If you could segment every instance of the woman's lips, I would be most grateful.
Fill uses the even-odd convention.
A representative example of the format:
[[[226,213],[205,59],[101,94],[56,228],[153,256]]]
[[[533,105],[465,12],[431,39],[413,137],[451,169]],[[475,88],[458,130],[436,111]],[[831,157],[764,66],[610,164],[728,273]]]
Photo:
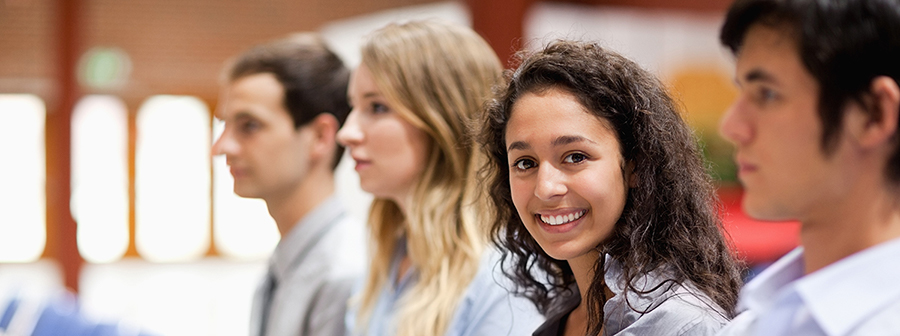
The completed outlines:
[[[371,161],[354,159],[356,160],[355,170],[358,172],[365,169],[370,166],[371,166]]]
[[[585,217],[588,211],[583,209],[565,213],[543,214],[535,214],[534,216],[535,220],[539,225],[543,231],[556,234],[569,232],[579,225]]]

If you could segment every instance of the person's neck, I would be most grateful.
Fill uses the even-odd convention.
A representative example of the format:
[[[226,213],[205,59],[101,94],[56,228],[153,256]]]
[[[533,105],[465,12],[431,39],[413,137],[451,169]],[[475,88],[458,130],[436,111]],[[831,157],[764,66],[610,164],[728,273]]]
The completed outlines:
[[[570,313],[566,323],[565,335],[582,335],[587,332],[589,321],[587,313],[587,309],[589,290],[594,277],[594,267],[599,258],[604,257],[598,252],[591,252],[567,261],[573,272],[574,277],[581,296],[581,303]]]
[[[591,252],[573,259],[567,260],[568,263],[573,272],[577,286],[581,294],[582,302],[586,302],[586,296],[589,288],[593,280],[594,274],[594,267],[599,258],[601,257],[599,252]]]
[[[301,219],[332,195],[334,194],[334,177],[330,170],[322,172],[321,169],[317,172],[313,170],[298,187],[282,195],[265,199],[269,213],[275,221],[282,238],[295,227]]]
[[[819,206],[816,213],[802,220],[801,239],[804,251],[805,274],[810,274],[855,253],[887,241],[900,237],[900,209],[895,192],[886,188],[883,179],[875,179],[875,182],[859,184],[833,204]]]

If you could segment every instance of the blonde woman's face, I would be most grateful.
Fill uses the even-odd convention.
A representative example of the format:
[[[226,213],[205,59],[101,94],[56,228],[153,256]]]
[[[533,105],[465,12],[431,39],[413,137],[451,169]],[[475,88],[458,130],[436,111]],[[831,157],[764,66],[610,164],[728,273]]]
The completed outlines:
[[[512,200],[525,227],[547,254],[556,259],[572,262],[582,260],[590,266],[599,255],[595,250],[611,233],[625,206],[628,188],[619,143],[614,132],[586,109],[569,93],[556,88],[538,94],[530,93],[524,95],[514,104],[505,135],[508,154],[509,174]]]
[[[350,155],[356,162],[355,169],[359,175],[362,189],[378,197],[391,199],[402,204],[410,193],[416,180],[422,173],[426,163],[429,138],[425,132],[417,128],[401,117],[376,86],[371,73],[366,66],[362,65],[351,76],[348,91],[348,97],[353,108],[344,125],[337,134],[338,142],[347,148]]]

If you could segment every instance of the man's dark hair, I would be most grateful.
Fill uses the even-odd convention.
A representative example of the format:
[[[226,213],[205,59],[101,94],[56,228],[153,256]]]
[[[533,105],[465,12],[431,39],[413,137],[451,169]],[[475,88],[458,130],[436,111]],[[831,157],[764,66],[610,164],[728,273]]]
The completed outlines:
[[[837,144],[844,116],[843,112],[849,103],[856,102],[868,108],[863,99],[869,92],[873,79],[880,76],[887,76],[900,84],[900,1],[896,0],[737,0],[730,8],[720,34],[720,41],[735,54],[739,54],[746,34],[751,27],[757,24],[781,30],[795,42],[800,58],[806,69],[816,80],[820,86],[819,113],[823,128],[822,147],[826,154],[831,152]],[[900,146],[892,155],[885,175],[893,182],[900,182]],[[900,142],[900,137],[896,137],[895,142]]]
[[[350,73],[340,58],[328,48],[323,39],[315,33],[300,33],[266,44],[259,45],[238,56],[224,74],[224,82],[229,83],[247,76],[263,73],[272,73],[284,89],[284,106],[293,120],[295,129],[305,125],[322,113],[328,113],[334,115],[338,121],[338,127],[342,126],[350,111],[346,96]],[[344,149],[338,145],[332,168],[336,168]]]

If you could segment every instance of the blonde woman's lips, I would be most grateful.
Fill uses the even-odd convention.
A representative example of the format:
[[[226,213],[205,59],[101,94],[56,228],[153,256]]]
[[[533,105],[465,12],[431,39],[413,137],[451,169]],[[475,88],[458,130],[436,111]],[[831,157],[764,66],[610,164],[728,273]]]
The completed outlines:
[[[356,162],[355,169],[358,172],[365,169],[370,166],[371,166],[371,161],[365,160],[355,159]]]

